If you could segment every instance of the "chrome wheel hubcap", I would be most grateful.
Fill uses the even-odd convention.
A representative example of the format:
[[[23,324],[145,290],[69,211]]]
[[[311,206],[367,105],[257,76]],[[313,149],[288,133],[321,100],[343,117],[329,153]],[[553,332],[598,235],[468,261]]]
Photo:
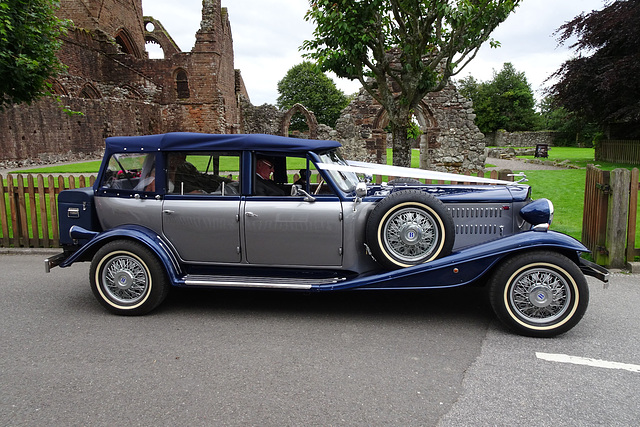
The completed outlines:
[[[420,262],[434,252],[439,238],[439,232],[434,219],[432,216],[421,210],[413,208],[405,208],[391,215],[384,226],[383,233],[384,241],[386,247],[395,258],[407,263]]]
[[[150,283],[147,271],[143,264],[137,259],[127,255],[119,255],[112,258],[107,261],[101,275],[103,288],[109,297],[116,302],[124,304],[134,304],[140,300],[145,296]]]
[[[530,323],[545,323],[554,321],[563,316],[568,309],[571,298],[571,293],[569,285],[564,277],[551,269],[539,268],[531,270],[527,270],[517,276],[509,293],[509,300],[517,315]]]

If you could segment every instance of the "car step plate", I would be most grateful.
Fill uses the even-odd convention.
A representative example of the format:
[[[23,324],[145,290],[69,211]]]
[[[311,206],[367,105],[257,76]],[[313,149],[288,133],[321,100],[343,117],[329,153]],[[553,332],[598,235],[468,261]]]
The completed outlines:
[[[347,279],[343,277],[317,278],[274,277],[255,276],[191,275],[185,276],[185,285],[192,286],[232,287],[255,288],[290,289],[296,289],[300,290],[311,289],[313,285],[328,285],[338,283]]]

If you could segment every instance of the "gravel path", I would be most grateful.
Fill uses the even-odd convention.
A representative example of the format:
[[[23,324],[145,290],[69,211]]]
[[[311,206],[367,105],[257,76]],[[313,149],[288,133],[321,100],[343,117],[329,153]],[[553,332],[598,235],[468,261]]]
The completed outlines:
[[[567,169],[563,167],[545,163],[541,164],[541,163],[528,162],[523,160],[513,160],[493,158],[488,157],[485,163],[495,165],[495,167],[491,167],[485,168],[489,170],[509,169],[513,171],[532,170],[562,170]]]

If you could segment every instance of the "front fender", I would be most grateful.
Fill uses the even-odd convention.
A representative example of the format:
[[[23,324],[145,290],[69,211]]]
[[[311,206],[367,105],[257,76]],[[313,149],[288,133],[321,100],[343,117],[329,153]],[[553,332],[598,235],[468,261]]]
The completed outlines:
[[[70,231],[70,235],[74,238],[89,238],[90,240],[79,249],[59,264],[60,268],[69,266],[75,262],[91,257],[94,252],[101,246],[110,241],[118,239],[125,239],[134,240],[143,244],[149,248],[158,258],[163,264],[171,282],[175,283],[181,274],[181,269],[176,257],[166,242],[156,233],[148,228],[137,225],[124,225],[99,233],[87,230],[74,225]]]
[[[558,251],[577,254],[570,258],[579,265],[578,252],[590,252],[584,245],[572,237],[553,231],[542,232],[534,231],[527,231],[459,250],[445,257],[419,265],[366,276],[343,282],[338,285],[332,285],[332,289],[360,288],[365,289],[419,289],[452,287],[464,285],[475,281],[481,278],[503,259],[516,253],[531,250],[543,250]],[[329,288],[321,285],[318,290]]]

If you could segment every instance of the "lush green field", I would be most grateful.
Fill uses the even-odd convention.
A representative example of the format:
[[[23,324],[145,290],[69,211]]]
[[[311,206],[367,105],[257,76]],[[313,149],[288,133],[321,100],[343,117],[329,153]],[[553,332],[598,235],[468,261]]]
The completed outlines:
[[[624,168],[631,169],[639,166],[629,164],[605,162],[596,162],[594,159],[595,153],[595,149],[591,148],[559,147],[552,147],[548,152],[549,155],[548,160],[553,161],[560,162],[568,160],[570,165],[582,168],[585,168],[587,164],[594,164],[604,170],[612,170],[618,168]],[[534,159],[534,156],[517,156],[521,159]]]
[[[532,170],[524,171],[529,181],[527,182],[532,188],[532,195],[533,199],[546,198],[553,202],[555,211],[552,229],[568,234],[577,239],[581,237],[584,201],[584,191],[586,171],[582,169],[569,169],[567,170]]]
[[[84,162],[69,164],[43,167],[17,171],[16,173],[47,174],[65,174],[70,173],[91,175],[92,174],[97,174],[101,165],[101,161],[92,161],[88,162]]]

